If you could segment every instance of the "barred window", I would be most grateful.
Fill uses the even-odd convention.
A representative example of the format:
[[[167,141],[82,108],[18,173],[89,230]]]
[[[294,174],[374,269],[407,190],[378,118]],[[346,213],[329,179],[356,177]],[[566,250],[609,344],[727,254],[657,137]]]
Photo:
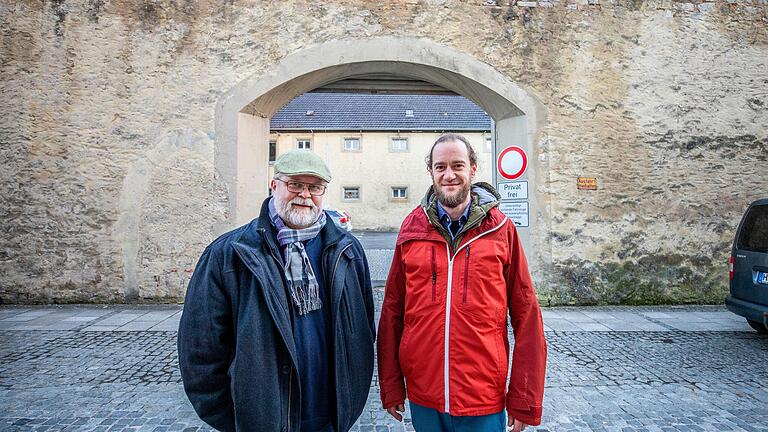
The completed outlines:
[[[351,186],[349,187],[344,187],[343,192],[342,199],[345,201],[355,201],[360,199],[360,186]]]

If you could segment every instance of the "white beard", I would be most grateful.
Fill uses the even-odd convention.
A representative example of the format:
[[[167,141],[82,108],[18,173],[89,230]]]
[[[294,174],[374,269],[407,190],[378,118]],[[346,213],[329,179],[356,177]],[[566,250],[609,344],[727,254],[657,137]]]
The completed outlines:
[[[303,199],[298,196],[289,201],[284,201],[277,195],[274,196],[276,210],[281,219],[289,226],[301,229],[311,226],[318,218],[322,209],[318,208],[311,199]],[[300,210],[296,210],[292,207],[292,203],[310,206],[311,211]]]

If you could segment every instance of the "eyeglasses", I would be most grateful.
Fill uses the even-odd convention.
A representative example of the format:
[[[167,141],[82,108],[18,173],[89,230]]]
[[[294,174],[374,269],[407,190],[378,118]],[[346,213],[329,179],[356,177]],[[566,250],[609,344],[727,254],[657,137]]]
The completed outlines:
[[[296,181],[287,181],[277,178],[275,180],[285,183],[289,192],[294,193],[303,193],[305,186],[309,191],[310,195],[315,196],[323,196],[326,190],[326,186],[318,184],[307,183]]]

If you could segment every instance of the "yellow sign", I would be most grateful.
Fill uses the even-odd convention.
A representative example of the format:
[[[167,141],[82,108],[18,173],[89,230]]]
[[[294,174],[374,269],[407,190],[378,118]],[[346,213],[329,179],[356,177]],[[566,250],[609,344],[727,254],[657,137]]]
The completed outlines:
[[[597,178],[577,177],[577,190],[597,190]]]

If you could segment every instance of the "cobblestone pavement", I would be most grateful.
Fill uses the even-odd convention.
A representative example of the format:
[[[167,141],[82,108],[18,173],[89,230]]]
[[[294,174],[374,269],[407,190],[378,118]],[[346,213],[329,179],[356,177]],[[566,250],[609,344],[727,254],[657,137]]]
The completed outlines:
[[[687,307],[683,308],[548,308],[544,312],[549,348],[548,373],[543,424],[531,431],[768,431],[768,338],[754,333],[721,307]],[[197,418],[183,392],[178,371],[175,342],[180,306],[136,307],[138,306],[34,308],[0,307],[0,431],[46,430],[51,431],[161,431],[208,430]],[[404,425],[386,417],[378,404],[378,384],[374,379],[367,407],[354,429],[362,431],[394,431],[413,430],[407,418]]]

